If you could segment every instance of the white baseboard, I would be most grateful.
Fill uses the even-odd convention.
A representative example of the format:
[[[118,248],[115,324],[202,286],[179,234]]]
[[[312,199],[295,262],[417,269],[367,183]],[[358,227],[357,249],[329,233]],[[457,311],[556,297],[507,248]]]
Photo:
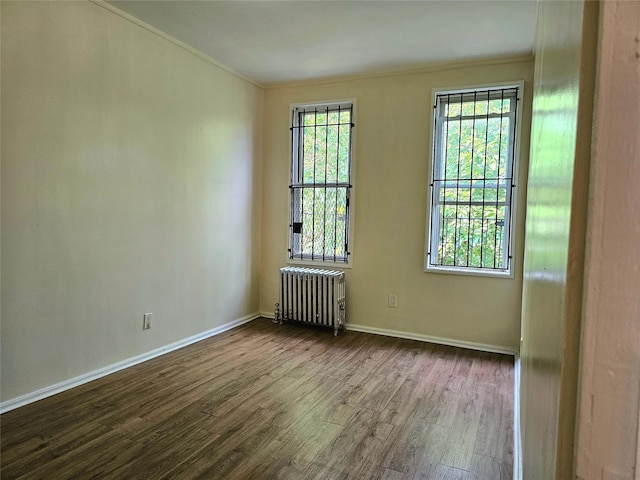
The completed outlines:
[[[514,468],[513,476],[514,480],[522,480],[523,476],[522,442],[520,419],[520,371],[521,365],[520,360],[520,356],[516,354],[514,365],[514,447],[513,454]]]
[[[253,320],[261,316],[258,312],[240,318],[195,335],[172,343],[142,354],[64,381],[0,403],[0,413],[4,413],[9,411],[70,389],[143,362],[219,334]]]
[[[345,329],[360,332],[421,341],[481,351],[495,353],[513,355],[517,355],[517,351],[506,347],[452,339],[401,331],[392,330],[349,323],[347,322]],[[272,319],[274,318],[274,312],[267,312],[261,311],[259,316]]]
[[[515,350],[500,346],[485,344],[432,336],[428,335],[379,328],[347,323],[346,329],[365,333],[369,333],[406,339],[415,340],[457,347],[487,352],[514,355],[518,354]]]

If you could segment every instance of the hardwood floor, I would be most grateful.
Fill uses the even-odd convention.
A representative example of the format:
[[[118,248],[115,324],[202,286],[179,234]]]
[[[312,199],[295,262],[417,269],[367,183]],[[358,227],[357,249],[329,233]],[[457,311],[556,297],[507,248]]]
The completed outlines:
[[[347,331],[337,338],[327,330],[297,325],[278,326],[263,318],[204,341],[5,414],[1,416],[1,479],[136,479],[388,479],[512,479],[513,357]]]

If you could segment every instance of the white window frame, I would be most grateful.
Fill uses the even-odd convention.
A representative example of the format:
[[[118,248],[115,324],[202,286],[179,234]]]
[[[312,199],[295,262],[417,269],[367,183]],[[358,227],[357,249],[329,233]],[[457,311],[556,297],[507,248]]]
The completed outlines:
[[[432,92],[433,119],[431,124],[432,130],[432,144],[430,160],[430,181],[426,222],[426,232],[424,261],[423,265],[426,272],[482,276],[504,278],[513,278],[515,266],[515,247],[519,167],[520,159],[520,141],[522,109],[522,101],[524,90],[524,81],[495,83],[461,88],[435,88]],[[437,152],[442,152],[442,145],[443,133],[439,128],[437,119],[438,113],[438,95],[453,95],[471,93],[475,91],[500,90],[509,88],[517,88],[516,98],[517,102],[516,110],[512,119],[515,123],[511,130],[509,141],[509,150],[513,156],[511,162],[507,162],[511,169],[511,179],[512,185],[507,203],[508,225],[504,226],[509,238],[504,239],[503,253],[506,258],[507,269],[480,268],[464,266],[437,265],[431,260],[435,257],[439,244],[438,206],[435,201],[436,188],[433,181],[438,172]]]
[[[355,145],[354,136],[356,120],[356,103],[355,99],[339,100],[291,104],[289,109],[290,115],[289,125],[291,126],[289,167],[290,177],[288,201],[289,220],[288,225],[286,263],[292,265],[339,268],[348,269],[352,268],[353,256],[352,250],[354,233],[354,181]],[[307,256],[300,258],[299,253],[294,252],[293,237],[293,203],[292,187],[295,183],[294,174],[298,167],[298,145],[299,139],[293,130],[298,124],[299,119],[298,115],[299,111],[315,108],[323,109],[327,107],[345,106],[349,105],[351,109],[351,121],[349,153],[349,185],[347,196],[348,200],[347,217],[347,231],[348,247],[346,253],[346,260],[333,261],[329,259],[316,258],[312,259]]]

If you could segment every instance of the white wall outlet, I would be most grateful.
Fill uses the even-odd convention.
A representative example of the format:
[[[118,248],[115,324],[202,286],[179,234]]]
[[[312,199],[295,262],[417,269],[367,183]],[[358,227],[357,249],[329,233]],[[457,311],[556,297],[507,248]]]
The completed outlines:
[[[143,330],[150,329],[151,327],[151,325],[152,313],[145,313],[143,319]]]
[[[397,307],[397,295],[395,294],[389,294],[388,297],[388,306],[393,308]]]

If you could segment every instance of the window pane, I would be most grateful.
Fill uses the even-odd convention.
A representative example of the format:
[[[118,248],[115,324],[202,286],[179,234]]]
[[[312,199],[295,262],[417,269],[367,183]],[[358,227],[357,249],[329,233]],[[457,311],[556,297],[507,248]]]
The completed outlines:
[[[290,245],[290,258],[337,261],[347,261],[348,251],[348,201],[349,187],[337,187],[337,183],[350,184],[351,106],[343,105],[328,105],[324,106],[300,108],[293,116],[294,148],[292,152],[292,167]]]
[[[293,202],[295,206],[294,217],[294,223],[301,223],[301,232],[294,234],[293,255],[313,256],[315,258],[331,257],[344,258],[346,254],[345,247],[347,236],[347,187],[329,187],[323,188],[301,187],[292,189]],[[295,201],[295,197],[299,197],[299,201]]]
[[[469,180],[455,181],[434,181],[434,190],[438,191],[435,197],[437,204],[450,203],[461,203],[480,202],[494,204],[505,204],[509,199],[509,195],[511,188],[510,182],[504,181],[491,181],[481,180],[467,181]]]
[[[505,90],[468,92],[438,96],[436,122],[440,122],[434,130],[440,137],[436,142],[432,185],[431,253],[429,258],[432,264],[445,266],[496,269],[508,269],[506,250],[508,245],[509,207],[511,199],[512,180],[513,145],[509,137],[513,134],[512,114],[514,114],[516,89],[510,88]]]
[[[327,128],[325,124],[317,127],[315,134],[315,163],[314,168],[313,183],[324,183],[326,176],[327,139]]]
[[[442,229],[440,246],[438,252],[438,264],[449,266],[458,266],[480,268],[505,268],[503,255],[505,227],[505,207],[470,206],[460,205],[455,207],[449,206],[442,209],[443,213],[441,220]]]
[[[314,140],[315,126],[305,127],[302,129],[303,141],[303,183],[313,183],[313,174],[315,159],[314,154],[315,156]]]
[[[497,114],[508,114],[512,109],[512,99],[509,97],[502,99],[500,97],[488,99],[485,92],[479,92],[476,96],[475,102],[473,93],[462,96],[458,94],[450,95],[442,95],[441,100],[445,103],[443,113],[444,117],[471,116],[483,116]],[[509,95],[509,93],[504,94]]]
[[[303,125],[306,126],[315,126],[315,114],[313,113],[305,113],[304,115],[303,113],[304,119]]]
[[[303,157],[303,183],[334,183],[338,182],[349,183],[350,113],[333,111],[328,113],[317,113],[313,112],[304,114],[304,127],[302,131]],[[338,124],[338,120],[347,122]]]
[[[339,128],[338,160],[338,182],[344,183],[348,183],[350,174],[349,170],[350,156],[350,138],[351,126],[349,122],[347,123],[342,123]]]
[[[327,116],[326,112],[322,109],[320,109],[316,114],[315,124],[318,125],[326,125],[327,121]]]

